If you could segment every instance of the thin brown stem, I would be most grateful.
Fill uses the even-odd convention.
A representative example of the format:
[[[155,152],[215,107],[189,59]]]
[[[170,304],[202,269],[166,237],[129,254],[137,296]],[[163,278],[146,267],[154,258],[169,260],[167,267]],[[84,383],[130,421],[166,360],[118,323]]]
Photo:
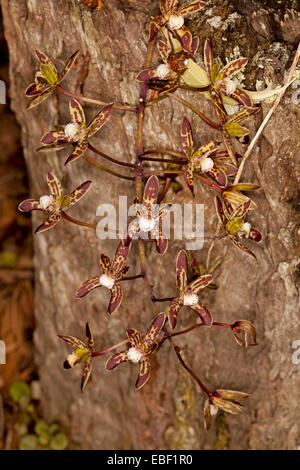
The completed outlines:
[[[174,345],[174,349],[177,356],[181,364],[189,373],[194,379],[203,391],[205,393],[209,396],[213,395],[212,394],[212,393],[201,381],[197,376],[184,361],[180,352],[180,348],[179,347]]]
[[[169,302],[173,300],[174,300],[175,297],[164,298],[160,298],[152,297],[152,301],[155,302]]]
[[[125,277],[119,280],[121,281],[118,282],[125,281],[129,281],[141,278],[145,277],[144,276],[143,274],[139,274],[134,276]]]
[[[97,351],[92,353],[92,357],[96,357],[104,355],[111,351],[112,351],[123,345],[128,343],[129,342],[128,338],[127,340],[123,340],[123,341],[115,345],[101,351]]]
[[[84,97],[84,96],[73,93],[66,90],[59,85],[56,88],[60,93],[72,98],[89,103],[96,104],[101,106],[105,106],[109,104],[110,103],[108,103],[90,98]],[[117,110],[124,111],[128,111],[135,112],[138,110],[134,107],[118,104],[114,104],[112,108]]]
[[[159,195],[158,199],[158,203],[162,202],[166,195],[171,185],[171,178],[166,178],[166,180],[163,189]]]
[[[83,155],[82,159],[83,158],[89,163],[99,169],[112,175],[121,178],[119,179],[131,180],[129,181],[134,181],[135,178],[119,174],[120,173],[114,172],[114,171],[102,166],[102,165],[99,164],[86,155]]]
[[[215,129],[219,130],[223,129],[219,125],[213,122],[202,113],[195,107],[191,104],[185,100],[181,98],[176,95],[169,93],[167,93],[170,98],[177,101],[191,109],[194,113],[198,115],[203,121],[211,127]]]
[[[145,150],[142,156],[143,157],[150,154],[164,154],[176,157],[182,159],[187,160],[186,154],[175,151],[167,149],[150,149],[146,151]]]
[[[112,157],[109,156],[93,146],[93,145],[89,143],[88,146],[89,150],[93,151],[95,153],[105,159],[109,161],[118,165],[131,168],[135,168],[135,165],[130,163],[124,162],[117,160]]]
[[[72,223],[80,226],[84,226],[84,227],[96,229],[96,224],[91,224],[84,222],[78,220],[70,216],[64,212],[62,210],[61,214],[64,219]]]

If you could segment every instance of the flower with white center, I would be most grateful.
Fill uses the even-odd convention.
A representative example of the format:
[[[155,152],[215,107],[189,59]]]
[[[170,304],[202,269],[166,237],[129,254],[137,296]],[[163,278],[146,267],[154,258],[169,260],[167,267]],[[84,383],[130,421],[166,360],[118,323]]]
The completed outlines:
[[[41,196],[39,200],[39,204],[40,204],[43,210],[53,210],[55,206],[55,202],[53,197],[52,196],[44,195],[46,196]]]
[[[136,348],[134,347],[132,347],[128,350],[127,355],[128,360],[134,363],[138,363],[142,358],[143,357],[143,353]]]
[[[72,139],[78,137],[79,125],[77,124],[72,123],[68,123],[64,128],[64,132],[67,138]]]
[[[102,286],[106,287],[111,290],[113,287],[115,282],[114,279],[106,274],[102,274],[99,278],[99,284]]]
[[[67,356],[66,363],[68,364],[69,368],[73,368],[78,361],[78,354],[77,356],[76,352],[73,352]]]
[[[204,157],[200,159],[200,166],[202,171],[205,172],[211,171],[214,166],[214,163],[212,158],[208,157]]]
[[[171,30],[175,30],[179,29],[183,26],[184,22],[184,17],[180,15],[175,14],[171,14],[169,18],[168,25]]]
[[[236,91],[237,85],[235,81],[227,78],[226,78],[224,79],[223,80],[223,84],[225,87],[226,94],[229,96],[233,94]]]
[[[243,224],[238,232],[238,235],[241,237],[246,236],[244,237],[249,238],[251,228],[251,224],[248,222],[243,223]]]
[[[161,64],[157,67],[156,72],[157,77],[162,80],[168,78],[169,74],[170,74],[171,70],[170,64],[166,63],[168,64]]]
[[[143,232],[147,232],[152,231],[155,227],[155,219],[151,219],[144,217],[139,217],[138,219],[140,230]]]
[[[192,306],[197,305],[198,301],[198,295],[194,293],[188,293],[184,295],[184,297],[183,301],[185,306]]]

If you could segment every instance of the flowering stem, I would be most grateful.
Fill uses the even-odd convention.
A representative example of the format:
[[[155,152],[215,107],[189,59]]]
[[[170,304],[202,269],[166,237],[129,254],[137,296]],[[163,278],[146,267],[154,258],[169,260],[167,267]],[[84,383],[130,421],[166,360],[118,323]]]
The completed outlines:
[[[129,342],[128,338],[127,340],[123,340],[123,341],[115,345],[101,351],[97,351],[92,353],[92,357],[95,357],[104,355],[113,350],[116,349],[121,346]]]
[[[131,168],[135,168],[135,165],[130,163],[120,161],[113,158],[109,156],[97,149],[91,144],[89,142],[88,146],[89,150],[93,151],[93,152],[107,160],[119,165]]]
[[[185,154],[176,151],[165,149],[149,149],[143,153],[142,158],[144,158],[144,156],[151,154],[164,154],[180,158],[186,160],[187,160],[187,158]]]
[[[122,175],[107,168],[99,164],[86,155],[83,155],[82,158],[83,158],[89,163],[97,168],[102,170],[112,175],[119,177],[120,179],[124,179],[134,181],[134,179],[136,178],[123,175]]]
[[[174,300],[175,297],[165,298],[161,298],[161,299],[154,297],[152,297],[152,301],[155,302],[169,302],[173,300]]]
[[[194,174],[194,178],[195,177],[211,187],[217,191],[217,192],[222,193],[223,190],[218,186],[212,182],[208,180],[202,176],[198,174]]]
[[[187,161],[179,160],[165,159],[157,157],[146,157],[142,156],[140,160],[152,162],[157,162],[173,164],[182,165],[186,165],[187,163]]]
[[[232,330],[232,326],[231,325],[227,323],[217,322],[213,322],[213,326],[218,326],[228,328]]]
[[[145,276],[142,273],[134,276],[125,277],[121,279],[120,279],[119,283],[121,281],[125,281],[134,280],[139,278],[143,278]]]
[[[212,394],[212,393],[201,381],[197,376],[189,367],[184,361],[182,357],[180,352],[180,348],[178,346],[174,345],[174,349],[177,356],[181,364],[190,374],[198,384],[203,391],[209,396],[213,395]]]
[[[56,88],[60,93],[70,97],[76,99],[86,102],[99,105],[101,106],[105,106],[109,104],[110,103],[108,103],[90,98],[75,94],[66,90],[59,85]],[[128,111],[135,112],[138,110],[134,107],[128,106],[125,105],[115,104],[111,108],[123,111]]]
[[[68,221],[77,225],[84,226],[84,227],[96,229],[96,224],[91,224],[84,222],[78,220],[70,216],[64,212],[62,210],[61,214],[64,219]]]
[[[171,183],[171,178],[166,178],[166,180],[163,189],[158,197],[158,202],[159,204],[163,200],[167,193],[170,187]]]
[[[213,122],[209,119],[203,114],[195,107],[185,100],[173,94],[169,93],[167,93],[170,98],[179,102],[184,105],[188,107],[196,114],[207,124],[211,127],[218,130],[221,130],[221,126]]]

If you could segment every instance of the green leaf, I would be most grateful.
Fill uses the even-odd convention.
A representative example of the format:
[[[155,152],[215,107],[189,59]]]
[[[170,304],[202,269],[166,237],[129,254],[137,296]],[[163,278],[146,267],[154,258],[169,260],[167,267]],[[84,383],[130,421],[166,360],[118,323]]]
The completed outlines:
[[[230,136],[237,137],[242,137],[249,134],[249,130],[246,128],[242,126],[237,122],[229,122],[225,124],[224,123],[224,128],[228,133]]]
[[[49,431],[51,435],[57,434],[60,429],[60,425],[57,423],[52,423],[49,427]]]
[[[24,396],[29,398],[30,400],[31,396],[31,393],[30,388],[27,383],[19,381],[15,381],[10,387],[9,390],[9,394],[12,399],[15,403],[19,403],[21,397]]]
[[[47,433],[49,433],[49,427],[45,421],[41,419],[38,419],[35,425],[34,430],[37,435],[41,435]]]
[[[16,254],[14,252],[4,251],[0,253],[0,268],[14,268],[16,264],[17,260]]]
[[[38,439],[36,435],[32,434],[27,434],[20,439],[19,446],[19,450],[36,450],[38,445]]]
[[[50,444],[50,448],[53,450],[63,450],[67,449],[68,445],[68,439],[65,434],[61,433],[58,433],[51,439]]]
[[[206,71],[197,64],[192,60],[188,59],[187,67],[186,71],[182,74],[182,78],[186,84],[192,87],[198,88],[202,88],[206,87],[210,85],[210,82],[207,74]]]

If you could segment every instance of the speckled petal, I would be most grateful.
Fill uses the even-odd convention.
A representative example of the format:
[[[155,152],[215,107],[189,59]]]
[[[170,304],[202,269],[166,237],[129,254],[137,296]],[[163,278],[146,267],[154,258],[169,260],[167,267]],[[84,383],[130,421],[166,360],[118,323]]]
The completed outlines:
[[[106,123],[109,118],[111,114],[111,110],[114,103],[110,103],[110,104],[104,107],[95,117],[91,122],[88,127],[87,131],[88,137],[90,137],[100,130],[102,126]]]
[[[131,328],[132,329],[127,329],[126,333],[131,347],[135,348],[136,347],[141,345],[142,343],[141,339],[141,335],[139,331],[135,329]]]
[[[180,297],[178,297],[173,300],[172,301],[168,309],[168,318],[171,328],[174,329],[176,325],[178,313],[181,308],[183,305],[183,299]]]
[[[59,213],[52,213],[49,218],[35,230],[35,233],[40,233],[48,230],[54,227],[61,219],[61,214]]]
[[[213,276],[209,274],[208,274],[201,276],[196,279],[189,284],[189,289],[190,289],[195,293],[197,294],[198,293],[200,289],[202,289],[206,287],[212,282],[213,278]]]
[[[106,370],[111,370],[113,369],[120,364],[128,361],[127,355],[127,351],[124,351],[113,354],[107,361],[105,367]]]
[[[176,274],[177,288],[178,292],[180,292],[184,290],[187,285],[187,275],[188,265],[187,254],[185,250],[180,250],[177,256],[176,263]]]
[[[118,273],[123,267],[125,262],[126,262],[131,246],[131,244],[125,244],[123,240],[122,239],[116,250],[112,263],[112,270],[116,273]]]
[[[87,193],[91,186],[92,182],[91,181],[87,181],[83,183],[78,187],[70,194],[65,196],[63,202],[63,207],[64,211],[69,209],[81,199]]]
[[[199,303],[196,305],[191,307],[200,317],[202,321],[205,325],[210,326],[212,325],[212,318],[211,314],[207,308],[203,305],[200,303]]]
[[[62,187],[58,179],[53,173],[49,172],[48,173],[47,178],[47,182],[49,190],[51,195],[56,199],[57,197],[62,198],[63,192]]]
[[[83,370],[81,385],[81,391],[83,392],[86,386],[91,374],[92,370],[92,364],[91,357],[85,364]]]
[[[163,327],[165,323],[166,317],[165,313],[162,312],[156,316],[154,320],[150,326],[147,330],[145,335],[143,339],[143,342],[147,350],[151,346],[156,342]]]
[[[82,283],[80,287],[78,289],[76,293],[76,297],[78,298],[82,298],[92,290],[100,286],[99,277],[100,276],[96,276],[94,277],[89,279]]]
[[[99,260],[101,268],[102,268],[102,272],[105,273],[109,272],[111,268],[111,265],[110,260],[108,256],[104,254],[101,254],[100,260]]]
[[[136,382],[135,387],[139,390],[145,385],[148,380],[150,376],[150,368],[151,370],[150,362],[148,358],[145,358],[140,361],[140,369],[138,378]]]
[[[19,204],[18,209],[22,212],[28,212],[34,210],[43,210],[39,202],[39,200],[32,199],[28,199],[23,201]]]
[[[121,287],[120,284],[117,283],[116,282],[111,290],[111,296],[108,308],[108,314],[111,314],[117,311],[120,306],[121,303],[123,298],[123,292]]]
[[[76,145],[74,150],[70,156],[68,158],[65,163],[65,165],[76,160],[85,154],[86,151],[88,147],[88,142],[85,138],[84,140],[82,140],[77,144]]]

